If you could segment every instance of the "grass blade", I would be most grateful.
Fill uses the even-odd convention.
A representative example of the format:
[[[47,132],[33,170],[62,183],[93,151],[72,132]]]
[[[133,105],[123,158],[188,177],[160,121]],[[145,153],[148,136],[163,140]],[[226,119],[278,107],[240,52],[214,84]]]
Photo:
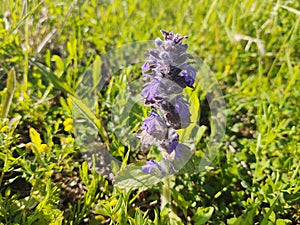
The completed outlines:
[[[268,220],[272,212],[273,212],[278,199],[279,195],[278,195],[271,206],[261,222],[261,225],[266,225],[268,224]]]
[[[69,95],[70,98],[77,109],[84,115],[86,119],[90,122],[97,128],[99,133],[106,143],[108,148],[108,137],[107,133],[104,128],[102,121],[98,118],[95,115],[87,105],[80,99],[72,95]]]
[[[6,85],[7,91],[4,100],[4,102],[2,108],[2,118],[6,118],[8,114],[12,101],[16,86],[16,77],[14,68],[12,68],[8,74],[7,83],[7,87]]]
[[[47,76],[47,77],[51,82],[54,86],[54,87],[66,92],[71,95],[74,95],[74,91],[60,79],[54,74],[46,69],[48,68],[39,63],[32,61],[30,61],[30,64],[34,65],[38,69],[41,74]]]
[[[7,36],[4,42],[6,42],[11,35],[25,22],[27,18],[33,14],[44,2],[45,1],[40,1],[42,2],[38,2],[40,3],[38,4],[28,13],[21,19],[18,23],[11,31]]]

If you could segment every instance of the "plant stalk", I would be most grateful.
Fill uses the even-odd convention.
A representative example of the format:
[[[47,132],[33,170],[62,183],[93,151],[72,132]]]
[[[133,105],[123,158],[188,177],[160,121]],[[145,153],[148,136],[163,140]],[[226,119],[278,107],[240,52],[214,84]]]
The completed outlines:
[[[167,175],[165,179],[164,177],[163,183],[161,197],[161,206],[160,210],[162,211],[164,207],[168,204],[171,204],[171,199],[170,182],[170,177],[168,176]]]

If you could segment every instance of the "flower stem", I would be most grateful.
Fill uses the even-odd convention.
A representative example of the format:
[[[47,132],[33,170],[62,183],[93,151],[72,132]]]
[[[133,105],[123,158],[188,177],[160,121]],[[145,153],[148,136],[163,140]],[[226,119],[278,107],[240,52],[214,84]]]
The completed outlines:
[[[164,207],[168,204],[171,204],[171,199],[170,182],[170,177],[168,176],[166,176],[163,181],[162,191],[161,196],[161,211],[162,211]]]

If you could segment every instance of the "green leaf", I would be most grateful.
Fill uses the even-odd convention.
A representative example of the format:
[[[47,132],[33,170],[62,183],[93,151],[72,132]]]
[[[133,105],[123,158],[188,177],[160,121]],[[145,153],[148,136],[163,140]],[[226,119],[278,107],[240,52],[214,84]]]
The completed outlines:
[[[111,213],[113,215],[117,213],[120,209],[123,204],[124,206],[123,202],[124,204],[124,199],[123,198],[119,198],[118,202],[117,203]]]
[[[14,34],[15,31],[25,22],[27,18],[31,16],[43,3],[43,1],[42,1],[38,4],[28,13],[21,19],[20,19],[18,23],[10,32],[8,36],[6,36],[6,40],[4,41],[8,40],[9,37],[13,34]]]
[[[165,206],[161,212],[161,224],[176,225],[184,225],[184,224],[181,219],[174,211],[169,208],[171,206],[167,205],[166,208]]]
[[[195,225],[201,225],[206,223],[211,217],[214,211],[214,207],[210,207],[212,206],[204,208],[203,207],[199,207],[196,212],[193,218],[193,219],[195,223]]]
[[[71,40],[67,42],[67,47],[69,54],[72,59],[75,59],[77,56],[77,39],[74,38],[72,39]]]
[[[49,71],[47,67],[39,63],[32,61],[29,62],[36,67],[42,75],[46,76],[51,82],[54,86],[54,87],[66,92],[69,94],[74,95],[74,91],[63,81],[58,78],[55,74],[50,71]]]
[[[40,136],[40,135],[34,128],[30,128],[29,134],[30,133],[31,142],[39,149],[40,146],[42,142]]]
[[[137,208],[135,215],[135,223],[138,224],[143,224],[144,220],[143,222],[143,216],[139,208]]]
[[[56,65],[56,69],[57,75],[59,78],[63,73],[65,69],[64,63],[62,59],[57,55],[53,55],[52,57],[52,61],[53,59]]]
[[[102,78],[101,73],[101,60],[100,56],[97,55],[93,63],[92,67],[92,71],[93,85],[92,90],[93,92],[98,85]]]
[[[277,219],[276,221],[276,225],[287,225],[292,224],[292,221],[288,219]]]
[[[266,225],[268,224],[268,220],[270,216],[274,209],[278,199],[279,195],[277,195],[276,199],[275,199],[270,208],[266,214],[261,222],[261,225]]]
[[[107,142],[108,140],[108,138],[105,130],[100,119],[95,116],[95,115],[89,107],[81,100],[71,95],[69,95],[69,96],[72,101],[74,105],[85,117],[89,122],[93,124],[95,128],[97,128],[99,132],[103,139]]]
[[[254,207],[247,211],[242,215],[237,218],[232,218],[227,221],[228,224],[237,225],[243,224],[248,225],[252,225],[253,223],[253,218],[254,218],[257,207],[258,206],[254,206]]]
[[[184,196],[179,192],[174,189],[172,191],[172,197],[174,201],[175,202],[176,202],[178,206],[183,212],[186,217],[187,215],[187,210],[190,205],[190,203],[189,202],[185,200]]]
[[[112,160],[111,163],[111,170],[113,174],[118,174],[118,173],[120,170],[120,166],[116,161]]]
[[[23,116],[17,115],[19,116],[16,116],[9,121],[9,124],[10,132],[13,133],[17,127],[22,117]]]
[[[129,165],[117,175],[115,179],[115,183],[118,187],[128,189],[132,188],[133,189],[142,188],[147,189],[152,187],[156,184],[162,180],[160,178],[153,175],[142,172],[141,163],[139,163],[135,165]]]
[[[81,179],[82,179],[83,183],[87,186],[88,186],[90,182],[89,183],[88,169],[88,165],[86,161],[85,160],[82,164],[82,165],[79,171]]]

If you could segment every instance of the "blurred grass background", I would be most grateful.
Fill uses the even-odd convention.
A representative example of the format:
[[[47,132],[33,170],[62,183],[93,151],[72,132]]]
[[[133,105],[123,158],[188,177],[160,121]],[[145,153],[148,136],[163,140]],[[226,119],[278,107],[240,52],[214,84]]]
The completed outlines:
[[[47,75],[30,63],[30,59],[40,63],[71,89],[75,90],[84,72],[98,55],[103,55],[114,48],[137,41],[150,40],[160,37],[160,28],[189,36],[189,51],[201,57],[211,70],[218,80],[226,101],[227,125],[226,135],[217,158],[209,170],[196,174],[185,174],[177,176],[172,194],[174,218],[169,224],[300,224],[299,166],[300,156],[300,81],[299,77],[300,33],[300,1],[273,1],[246,0],[212,1],[205,0],[195,1],[139,1],[135,0],[95,1],[25,0],[21,1],[3,0],[0,6],[0,93],[1,100],[0,147],[1,178],[0,224],[165,224],[166,213],[159,211],[159,189],[128,192],[116,189],[106,178],[86,168],[72,134],[72,104],[68,95],[49,80]],[[114,96],[107,87],[99,96],[99,114],[106,125],[109,118],[110,106]],[[122,159],[126,153],[121,144],[113,141],[112,146]],[[205,100],[200,104],[205,112]]]

